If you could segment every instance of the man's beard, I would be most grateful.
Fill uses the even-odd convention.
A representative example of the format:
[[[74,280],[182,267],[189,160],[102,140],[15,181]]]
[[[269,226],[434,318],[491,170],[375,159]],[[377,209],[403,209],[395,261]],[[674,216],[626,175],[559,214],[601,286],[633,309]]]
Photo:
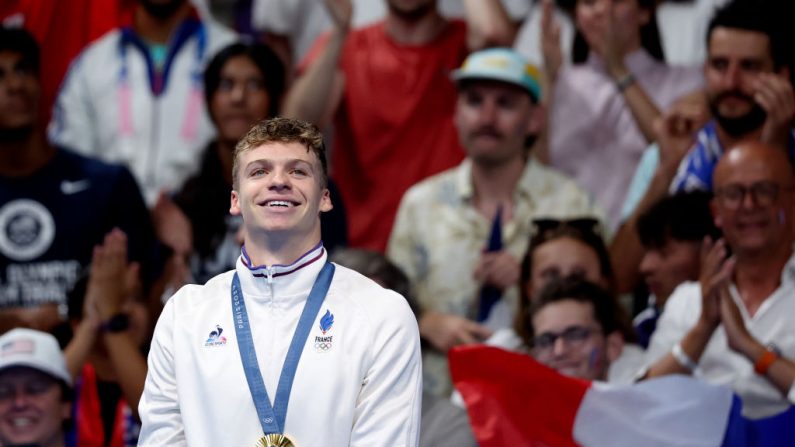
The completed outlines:
[[[744,136],[762,127],[767,117],[766,111],[750,97],[740,92],[732,91],[720,94],[709,102],[709,107],[711,112],[722,129],[729,135],[736,138]],[[730,96],[738,97],[749,101],[752,105],[751,110],[745,114],[737,117],[726,117],[720,113],[718,105],[724,98]]]
[[[0,128],[0,144],[6,144],[22,142],[28,139],[34,131],[34,125],[25,125],[27,126],[22,126],[10,128]]]
[[[435,2],[430,1],[415,7],[412,9],[402,9],[395,5],[393,1],[387,1],[390,12],[401,19],[408,22],[414,22],[424,17],[436,7]]]
[[[176,12],[185,2],[185,0],[171,0],[164,3],[160,3],[149,0],[139,0],[139,4],[145,9],[148,14],[158,19],[166,19],[173,16]]]

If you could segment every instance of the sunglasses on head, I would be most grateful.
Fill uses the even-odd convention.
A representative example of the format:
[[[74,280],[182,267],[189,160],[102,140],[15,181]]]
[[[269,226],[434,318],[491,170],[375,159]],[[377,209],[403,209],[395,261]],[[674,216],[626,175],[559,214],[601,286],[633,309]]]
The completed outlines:
[[[532,234],[535,236],[539,236],[551,231],[566,227],[585,233],[598,234],[600,233],[600,224],[599,220],[592,218],[558,219],[544,218],[546,219],[534,219],[532,222],[533,229]]]

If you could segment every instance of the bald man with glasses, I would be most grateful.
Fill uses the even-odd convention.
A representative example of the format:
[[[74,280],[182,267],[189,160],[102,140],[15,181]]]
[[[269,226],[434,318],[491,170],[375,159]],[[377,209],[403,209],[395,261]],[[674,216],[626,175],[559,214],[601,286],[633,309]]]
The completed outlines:
[[[751,417],[775,415],[795,402],[795,362],[795,327],[791,320],[795,312],[795,270],[793,210],[795,203],[795,178],[791,161],[783,150],[758,142],[746,142],[732,148],[718,163],[713,178],[714,197],[711,207],[715,223],[725,236],[716,242],[708,241],[702,251],[701,280],[680,286],[669,299],[648,350],[649,369],[644,372],[647,378],[671,374],[692,374],[713,383],[731,386],[742,399],[744,415]]]

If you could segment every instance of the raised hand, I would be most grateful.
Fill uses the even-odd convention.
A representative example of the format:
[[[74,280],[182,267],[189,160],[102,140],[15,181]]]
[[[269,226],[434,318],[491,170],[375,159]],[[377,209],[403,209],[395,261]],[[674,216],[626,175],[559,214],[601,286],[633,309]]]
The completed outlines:
[[[792,85],[788,77],[773,73],[759,73],[754,86],[754,99],[765,111],[767,115],[763,128],[761,138],[763,142],[779,146],[783,149],[787,149],[790,132],[795,114],[795,96]]]
[[[347,30],[350,28],[353,12],[353,8],[351,0],[324,0],[325,2],[326,8],[336,28],[343,30]]]
[[[501,290],[504,290],[517,284],[520,276],[520,264],[511,254],[503,250],[495,252],[484,252],[473,270],[473,275],[474,279],[481,283],[491,285]]]
[[[561,47],[561,28],[558,22],[554,17],[554,0],[544,0],[542,6],[541,29],[541,50],[543,58],[544,69],[547,83],[552,83],[556,78],[560,68],[563,63],[563,57]]]
[[[721,306],[722,294],[727,288],[733,272],[735,261],[733,257],[727,257],[727,252],[725,240],[721,238],[714,242],[706,236],[701,249],[701,271],[699,281],[701,286],[702,306],[700,319],[703,324],[714,330],[721,322]]]
[[[121,311],[126,300],[134,293],[134,289],[138,283],[139,265],[135,263],[127,263],[127,237],[120,229],[115,229],[106,235],[102,245],[96,246],[94,250],[85,300],[84,318],[97,318],[101,321],[105,321]]]
[[[699,91],[680,98],[672,104],[666,112],[655,120],[653,124],[657,142],[660,148],[660,165],[673,170],[677,168],[684,157],[692,147],[695,141],[697,131],[705,125],[710,116],[704,92]]]

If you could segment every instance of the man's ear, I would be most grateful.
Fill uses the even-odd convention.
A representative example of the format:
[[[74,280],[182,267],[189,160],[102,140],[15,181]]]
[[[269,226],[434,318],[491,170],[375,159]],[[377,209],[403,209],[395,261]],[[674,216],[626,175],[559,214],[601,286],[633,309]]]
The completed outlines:
[[[235,215],[240,215],[241,213],[240,205],[239,201],[239,197],[238,193],[234,190],[231,191],[230,204],[230,214]]]
[[[623,351],[625,343],[623,336],[619,331],[615,331],[606,336],[606,355],[609,362],[612,363],[616,361],[619,357]]]
[[[320,202],[319,211],[322,212],[327,212],[333,209],[333,206],[328,188],[324,188],[322,194]]]

